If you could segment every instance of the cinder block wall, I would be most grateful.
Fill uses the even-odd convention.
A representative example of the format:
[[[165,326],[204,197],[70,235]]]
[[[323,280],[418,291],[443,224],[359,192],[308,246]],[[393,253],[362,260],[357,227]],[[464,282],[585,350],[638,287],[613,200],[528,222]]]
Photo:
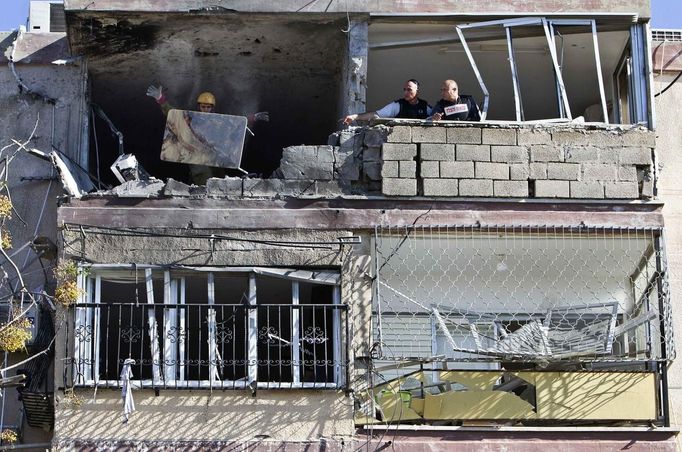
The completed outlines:
[[[382,145],[382,193],[387,196],[541,198],[610,199],[647,199],[653,197],[653,149],[655,145],[655,134],[642,127],[612,127],[598,128],[576,125],[521,126],[469,125],[406,125],[394,126],[387,136],[387,142]]]

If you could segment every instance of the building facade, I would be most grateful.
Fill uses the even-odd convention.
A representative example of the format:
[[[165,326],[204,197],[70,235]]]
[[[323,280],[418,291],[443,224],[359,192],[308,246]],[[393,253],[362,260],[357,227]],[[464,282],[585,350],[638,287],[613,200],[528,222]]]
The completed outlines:
[[[68,190],[55,212],[59,260],[73,263],[78,294],[70,303],[56,303],[53,377],[54,445],[57,449],[122,448],[382,449],[447,448],[533,449],[594,447],[675,450],[674,317],[676,244],[668,218],[674,211],[662,194],[675,185],[666,160],[673,162],[678,133],[667,129],[658,105],[671,99],[651,94],[662,81],[651,76],[658,63],[648,31],[649,2],[563,2],[561,14],[553,1],[525,5],[441,2],[410,7],[402,2],[309,4],[235,2],[218,6],[208,2],[65,2],[65,15],[70,56],[56,70],[82,91],[55,96],[58,107],[70,100],[84,106],[70,114],[80,124],[65,147],[81,169],[63,161],[59,175]],[[256,124],[240,161],[248,176],[227,172],[200,185],[191,184],[187,165],[159,160],[165,121],[154,101],[144,95],[148,84],[164,85],[173,104],[190,111],[199,92],[214,92],[219,113],[270,112],[271,122]],[[418,78],[421,96],[435,102],[441,81],[453,78],[480,103],[482,122],[380,119],[338,130],[339,116],[378,108],[397,97],[403,81]],[[133,154],[149,174],[118,182],[106,169],[122,154]]]

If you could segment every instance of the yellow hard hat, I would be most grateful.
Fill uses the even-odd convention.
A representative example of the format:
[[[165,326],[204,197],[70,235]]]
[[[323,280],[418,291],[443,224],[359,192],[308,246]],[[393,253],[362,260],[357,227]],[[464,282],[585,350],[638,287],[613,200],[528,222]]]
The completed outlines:
[[[215,106],[215,96],[210,92],[203,92],[198,96],[197,101],[198,104],[209,104]]]

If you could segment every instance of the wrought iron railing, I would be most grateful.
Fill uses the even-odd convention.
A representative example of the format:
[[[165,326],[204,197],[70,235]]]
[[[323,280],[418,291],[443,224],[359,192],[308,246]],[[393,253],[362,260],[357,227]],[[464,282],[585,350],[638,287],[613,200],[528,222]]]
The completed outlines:
[[[123,381],[120,375],[126,360],[130,360],[134,387],[183,388],[337,388],[345,386],[347,379],[347,336],[347,306],[338,304],[302,304],[298,305],[268,304],[253,305],[195,304],[84,303],[72,306],[73,321],[66,336],[69,355],[65,369],[65,386],[121,387]]]

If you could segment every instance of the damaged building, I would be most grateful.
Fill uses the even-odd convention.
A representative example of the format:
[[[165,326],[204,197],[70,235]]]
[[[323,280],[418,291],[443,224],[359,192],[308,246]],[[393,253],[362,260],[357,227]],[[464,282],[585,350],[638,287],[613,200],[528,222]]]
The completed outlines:
[[[17,426],[33,416],[23,440],[66,450],[104,448],[252,450],[470,448],[481,444],[514,450],[588,447],[675,450],[675,353],[673,331],[677,279],[669,273],[679,260],[665,240],[672,235],[663,220],[678,204],[660,195],[673,185],[679,131],[670,130],[674,114],[658,115],[654,92],[654,68],[674,75],[676,50],[660,56],[649,29],[650,6],[648,0],[499,2],[301,2],[64,0],[64,33],[33,29],[6,34],[1,100],[6,137],[32,140],[20,147],[21,173],[11,175],[26,224],[42,226],[42,243],[55,242],[54,254],[37,251],[31,266],[73,264],[75,293],[67,303],[52,296],[62,282],[39,275],[42,338],[32,351],[51,350],[47,364],[31,367],[31,384],[2,412],[21,412]],[[339,117],[377,109],[399,96],[404,80],[419,79],[421,96],[435,104],[443,80],[452,79],[479,104],[481,122],[380,118],[343,127]],[[227,145],[230,158],[204,183],[196,184],[181,149]],[[194,112],[197,97],[208,90],[215,95],[215,114]],[[162,87],[172,109],[168,116],[146,93],[150,85]],[[269,121],[249,122],[253,112],[269,112]],[[657,140],[658,123],[667,130],[662,147]],[[24,230],[26,241],[34,243],[37,232]],[[229,122],[229,128],[214,128],[215,119]],[[37,218],[36,200],[47,199]]]

